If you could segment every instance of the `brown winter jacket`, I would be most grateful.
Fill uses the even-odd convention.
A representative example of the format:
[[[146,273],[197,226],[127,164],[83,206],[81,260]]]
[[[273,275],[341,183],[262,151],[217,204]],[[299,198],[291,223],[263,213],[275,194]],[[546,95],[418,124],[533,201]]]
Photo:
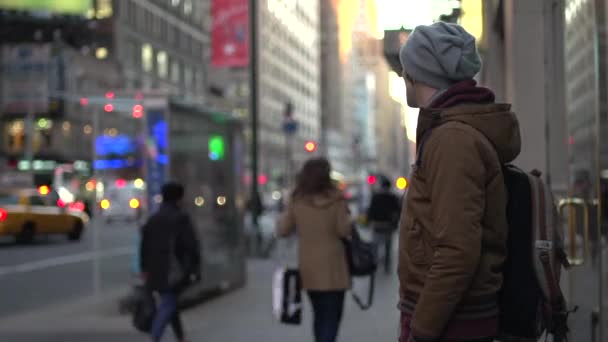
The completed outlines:
[[[401,302],[400,308],[404,314],[412,317],[411,325],[412,335],[421,341],[441,340],[452,331],[458,331],[459,322],[475,320],[495,322],[498,314],[497,293],[502,283],[501,267],[506,255],[507,222],[506,217],[507,194],[500,166],[515,159],[520,150],[519,125],[508,104],[465,104],[441,110],[421,110],[417,130],[419,162],[412,173],[409,190],[404,204],[400,226],[399,269]]]
[[[299,269],[304,289],[320,291],[343,290],[350,288],[351,282],[343,243],[341,239],[350,235],[351,231],[351,221],[346,202],[343,195],[340,191],[335,190],[329,193],[310,196],[296,196],[288,205],[286,210],[280,217],[277,228],[277,235],[284,237],[296,232],[298,233],[299,247]]]

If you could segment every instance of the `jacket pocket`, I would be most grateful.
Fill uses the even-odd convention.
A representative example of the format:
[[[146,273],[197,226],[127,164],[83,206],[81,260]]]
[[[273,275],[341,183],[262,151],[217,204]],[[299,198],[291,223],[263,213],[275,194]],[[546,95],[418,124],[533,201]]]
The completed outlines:
[[[410,260],[414,264],[423,265],[428,263],[425,247],[423,229],[417,220],[413,219],[408,226],[406,230],[406,252]]]

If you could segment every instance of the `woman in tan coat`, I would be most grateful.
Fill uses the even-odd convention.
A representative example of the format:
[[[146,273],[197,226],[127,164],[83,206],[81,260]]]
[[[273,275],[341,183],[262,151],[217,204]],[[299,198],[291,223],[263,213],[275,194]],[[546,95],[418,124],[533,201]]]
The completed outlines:
[[[337,337],[343,310],[345,292],[351,285],[346,256],[342,240],[351,234],[351,222],[347,204],[342,193],[335,186],[330,177],[330,164],[325,158],[309,159],[304,165],[297,178],[297,184],[286,210],[281,216],[277,229],[277,235],[284,237],[297,232],[299,239],[299,268],[303,286],[308,293],[314,310],[314,333],[316,342],[334,342]]]

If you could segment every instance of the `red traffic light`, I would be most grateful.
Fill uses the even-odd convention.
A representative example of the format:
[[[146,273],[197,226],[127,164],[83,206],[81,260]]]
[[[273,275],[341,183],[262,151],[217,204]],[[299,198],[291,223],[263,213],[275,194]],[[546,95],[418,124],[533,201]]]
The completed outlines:
[[[84,97],[80,98],[80,105],[83,106],[83,107],[88,105],[88,98]]]
[[[311,141],[309,141],[305,143],[305,150],[309,153],[311,153],[315,151],[316,150],[316,146],[315,142]]]
[[[104,107],[104,111],[110,113],[108,112],[112,112],[114,110],[114,106],[111,104],[106,104]]]
[[[133,106],[132,116],[135,118],[141,118],[143,115],[143,106],[138,104]]]
[[[369,185],[372,185],[376,183],[376,180],[377,182],[376,176],[372,175],[370,175],[367,177],[367,181]]]
[[[114,99],[115,95],[115,93],[110,91],[108,93],[107,91],[105,95],[106,99]]]

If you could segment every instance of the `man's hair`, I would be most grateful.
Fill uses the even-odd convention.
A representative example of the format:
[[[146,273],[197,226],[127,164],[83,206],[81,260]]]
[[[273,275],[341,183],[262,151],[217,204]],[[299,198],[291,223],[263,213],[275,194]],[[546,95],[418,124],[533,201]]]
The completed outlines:
[[[164,184],[161,190],[163,202],[168,203],[175,203],[183,199],[185,190],[183,186],[179,183],[175,182],[169,182]]]

